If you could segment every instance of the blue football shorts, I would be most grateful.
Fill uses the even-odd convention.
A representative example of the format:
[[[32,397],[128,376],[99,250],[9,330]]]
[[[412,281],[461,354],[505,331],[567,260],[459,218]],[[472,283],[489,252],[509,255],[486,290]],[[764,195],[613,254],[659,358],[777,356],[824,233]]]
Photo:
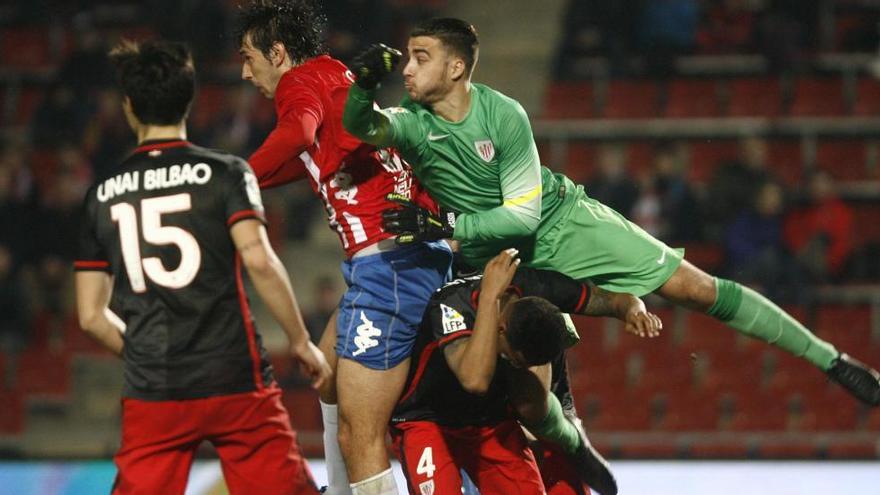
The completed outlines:
[[[342,263],[343,275],[348,287],[340,302],[337,324],[336,352],[338,356],[353,360],[372,369],[384,370],[392,368],[410,356],[424,311],[431,295],[451,278],[452,253],[445,241],[426,242],[347,260]]]

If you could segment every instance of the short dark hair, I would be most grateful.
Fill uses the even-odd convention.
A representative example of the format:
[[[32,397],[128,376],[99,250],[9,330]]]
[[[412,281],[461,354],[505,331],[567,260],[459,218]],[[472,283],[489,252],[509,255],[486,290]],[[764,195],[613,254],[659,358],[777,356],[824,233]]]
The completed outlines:
[[[311,0],[253,0],[249,3],[241,5],[238,12],[236,34],[239,46],[243,45],[246,37],[250,35],[251,44],[269,59],[273,44],[279,42],[284,46],[291,58],[301,61],[318,56],[326,52],[323,42],[323,33],[327,18]]]
[[[119,83],[125,96],[129,97],[134,115],[143,123],[150,125],[173,125],[182,122],[188,113],[195,93],[195,72],[190,51],[184,44],[164,41],[149,41],[141,43],[124,40],[111,50],[109,56],[117,71]]]
[[[477,61],[479,45],[478,35],[474,26],[461,19],[451,18],[434,18],[420,23],[412,30],[410,37],[424,36],[438,38],[445,47],[464,59],[467,74],[470,75]]]
[[[521,352],[530,366],[542,365],[552,361],[564,350],[566,335],[568,331],[565,320],[559,308],[545,299],[537,297],[525,297],[513,302],[507,325],[507,339],[513,349]]]

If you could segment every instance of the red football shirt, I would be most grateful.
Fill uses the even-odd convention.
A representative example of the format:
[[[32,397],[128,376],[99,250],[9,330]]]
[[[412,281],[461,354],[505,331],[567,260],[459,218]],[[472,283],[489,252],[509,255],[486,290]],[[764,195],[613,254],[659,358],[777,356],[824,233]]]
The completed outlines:
[[[421,205],[436,211],[434,204],[417,182],[408,164],[392,149],[379,149],[361,141],[347,132],[342,125],[342,116],[349,86],[354,82],[351,72],[340,62],[324,54],[309,60],[285,73],[280,80],[274,97],[277,120],[276,127],[249,160],[263,189],[308,177],[314,191],[324,202],[330,227],[338,232],[344,249],[349,257],[361,249],[393,235],[384,231],[381,226],[381,211],[396,205],[385,200],[387,194],[393,192],[405,195]]]

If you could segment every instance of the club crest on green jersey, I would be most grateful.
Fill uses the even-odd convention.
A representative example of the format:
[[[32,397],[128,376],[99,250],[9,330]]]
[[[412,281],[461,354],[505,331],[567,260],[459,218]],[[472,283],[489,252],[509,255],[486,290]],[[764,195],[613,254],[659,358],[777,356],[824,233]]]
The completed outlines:
[[[474,144],[477,152],[482,159],[486,162],[491,162],[495,155],[494,145],[491,140],[483,140],[479,141],[475,141]]]

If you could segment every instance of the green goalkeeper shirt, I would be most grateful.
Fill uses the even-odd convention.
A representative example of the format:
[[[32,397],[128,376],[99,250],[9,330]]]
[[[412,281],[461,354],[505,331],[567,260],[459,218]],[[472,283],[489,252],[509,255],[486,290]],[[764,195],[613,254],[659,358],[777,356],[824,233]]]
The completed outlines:
[[[528,261],[542,230],[549,229],[559,217],[566,190],[574,192],[575,188],[570,180],[541,166],[527,114],[518,102],[484,85],[471,84],[471,107],[466,117],[458,122],[450,122],[434,114],[431,109],[405,98],[398,107],[374,111],[374,93],[352,84],[346,105],[343,122],[348,131],[367,142],[379,146],[397,148],[413,168],[418,179],[440,205],[460,213],[457,218],[453,237],[462,243],[462,254],[469,263],[479,268],[504,248],[517,247],[524,261]]]

